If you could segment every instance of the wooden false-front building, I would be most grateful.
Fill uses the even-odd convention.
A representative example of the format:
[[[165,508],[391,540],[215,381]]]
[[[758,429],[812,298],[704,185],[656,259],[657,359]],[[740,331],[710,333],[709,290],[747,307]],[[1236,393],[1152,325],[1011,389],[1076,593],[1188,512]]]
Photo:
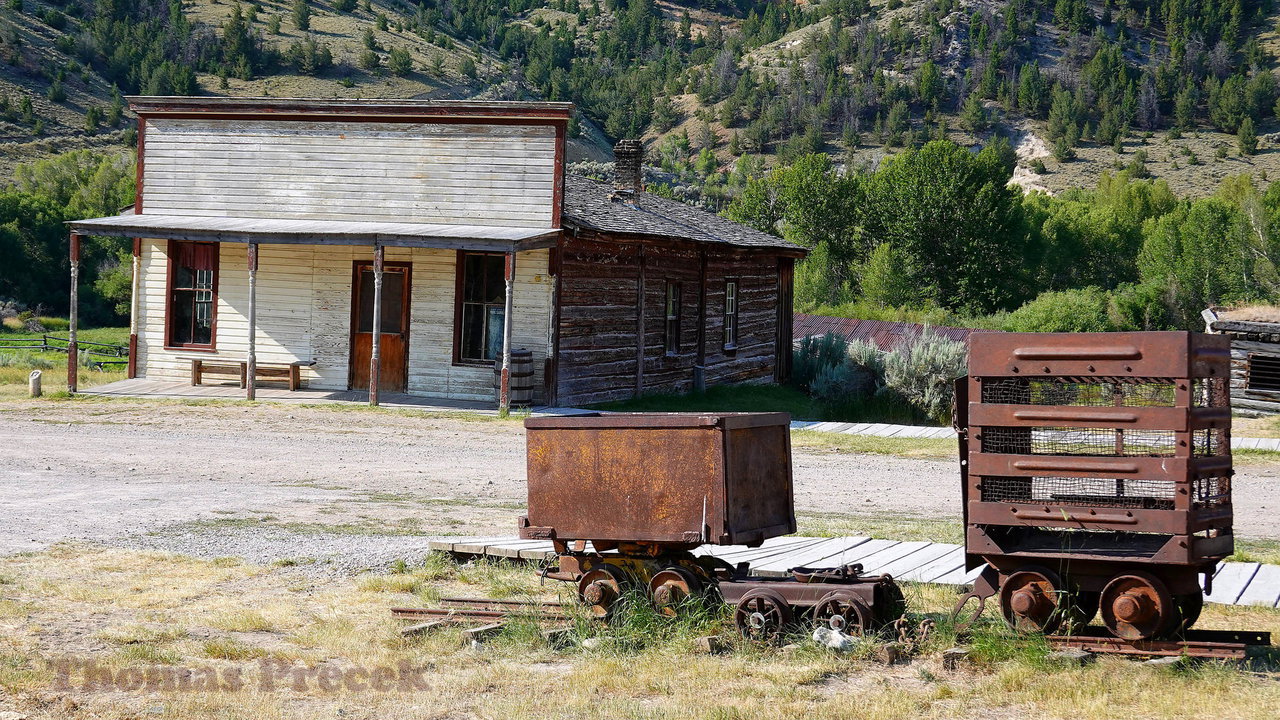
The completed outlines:
[[[123,215],[70,222],[73,281],[77,272],[80,235],[134,237],[134,280],[129,377],[207,383],[206,370],[240,369],[248,397],[267,377],[288,376],[291,386],[336,390],[369,388],[371,403],[388,392],[506,404],[512,355],[520,359],[534,404],[576,405],[719,383],[765,381],[786,377],[790,355],[792,265],[802,248],[694,208],[645,193],[640,182],[640,143],[619,143],[619,183],[605,184],[565,173],[566,130],[572,107],[564,103],[161,98],[129,98],[139,117],[137,202]]]

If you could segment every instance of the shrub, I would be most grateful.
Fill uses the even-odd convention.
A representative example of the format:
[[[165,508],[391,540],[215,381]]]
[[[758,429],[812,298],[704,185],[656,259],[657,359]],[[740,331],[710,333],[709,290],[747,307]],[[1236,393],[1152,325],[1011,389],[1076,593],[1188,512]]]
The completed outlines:
[[[314,75],[324,70],[332,65],[332,55],[327,45],[315,42],[311,37],[305,40],[295,41],[289,48],[286,54],[287,59],[302,75]]]
[[[1107,314],[1108,294],[1099,287],[1091,286],[1084,288],[1044,292],[1008,315],[1002,329],[1014,332],[1078,332],[1105,331],[1113,329]]]
[[[355,0],[335,0],[333,4],[333,9],[337,12],[348,13],[354,10],[357,4]]]
[[[869,397],[876,389],[876,378],[866,369],[849,362],[820,367],[808,387],[809,394],[822,401],[832,403]]]
[[[295,27],[299,30],[303,31],[308,30],[310,26],[311,10],[306,0],[295,0],[292,9],[292,15]]]
[[[792,379],[796,385],[808,389],[811,384],[823,368],[845,364],[847,356],[848,344],[844,338],[833,333],[828,333],[822,336],[809,336],[801,339],[798,347],[793,353]]]
[[[412,70],[412,62],[411,57],[407,50],[400,48],[391,49],[388,59],[388,68],[391,73],[398,76],[404,76],[409,74]]]
[[[883,357],[885,390],[898,394],[921,412],[937,422],[946,423],[950,421],[954,400],[954,381],[967,373],[965,345],[934,334],[926,329],[915,342],[903,345]]]
[[[1153,283],[1138,284],[1130,283],[1121,285],[1110,293],[1107,311],[1109,322],[1114,329],[1124,331],[1176,329],[1166,301],[1168,293],[1163,286]]]
[[[376,70],[379,66],[381,61],[380,56],[374,50],[367,50],[360,56],[358,64],[361,68],[370,71]]]

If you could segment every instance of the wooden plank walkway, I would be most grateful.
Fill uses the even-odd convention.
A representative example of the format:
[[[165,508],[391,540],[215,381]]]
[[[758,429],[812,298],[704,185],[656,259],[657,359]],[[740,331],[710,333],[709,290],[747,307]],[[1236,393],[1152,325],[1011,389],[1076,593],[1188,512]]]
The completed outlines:
[[[740,546],[704,546],[693,551],[695,555],[718,557],[731,564],[749,561],[753,573],[762,576],[781,577],[794,567],[830,567],[861,562],[866,573],[891,575],[900,580],[949,585],[972,584],[982,568],[971,571],[964,569],[964,551],[960,545],[914,541],[899,541],[861,537],[843,537],[825,538],[788,536],[769,539],[756,549]],[[1206,597],[1207,601],[1226,605],[1260,605],[1266,607],[1280,607],[1280,566],[1255,563],[1222,563],[1214,581],[1212,594]],[[482,556],[528,560],[549,560],[554,556],[551,541],[523,540],[509,536],[431,539],[430,549],[466,556]]]

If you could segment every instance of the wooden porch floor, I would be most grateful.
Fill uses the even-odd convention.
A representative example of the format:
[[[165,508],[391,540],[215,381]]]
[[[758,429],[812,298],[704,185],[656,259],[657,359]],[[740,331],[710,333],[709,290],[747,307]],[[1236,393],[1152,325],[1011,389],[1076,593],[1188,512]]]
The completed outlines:
[[[194,386],[184,381],[160,381],[136,377],[80,390],[80,394],[119,397],[183,399],[243,400],[246,392],[235,382],[220,383],[216,382]],[[336,391],[303,388],[292,392],[280,382],[268,382],[257,387],[256,394],[259,401],[281,402],[305,404],[367,404],[368,391]],[[496,403],[422,397],[408,394],[383,392],[379,398],[382,407],[442,411],[462,411],[497,414]],[[546,408],[539,408],[533,410],[545,412]]]

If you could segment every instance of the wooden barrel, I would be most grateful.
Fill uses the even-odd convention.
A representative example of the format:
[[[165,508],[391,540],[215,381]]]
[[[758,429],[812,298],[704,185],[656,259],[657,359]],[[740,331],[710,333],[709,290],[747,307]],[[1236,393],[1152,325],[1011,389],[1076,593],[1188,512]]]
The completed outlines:
[[[510,406],[529,406],[533,404],[534,374],[533,354],[531,350],[521,348],[511,350],[510,373]],[[494,371],[494,380],[495,396],[500,402],[502,361],[500,357],[495,360]]]

